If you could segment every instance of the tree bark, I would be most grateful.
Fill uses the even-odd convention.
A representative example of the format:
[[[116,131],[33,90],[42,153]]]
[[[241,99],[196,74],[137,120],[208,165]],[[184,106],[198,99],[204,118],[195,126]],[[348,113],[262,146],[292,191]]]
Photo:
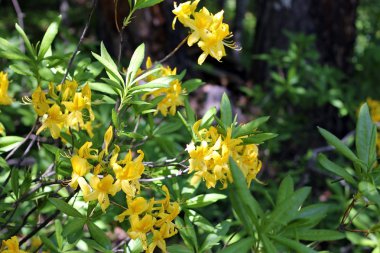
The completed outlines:
[[[288,40],[284,33],[285,30],[296,33],[314,34],[316,37],[316,45],[321,57],[320,59],[322,63],[326,63],[332,66],[340,68],[344,73],[351,73],[352,69],[351,58],[352,58],[356,34],[355,26],[356,12],[358,0],[257,0],[257,23],[253,51],[253,55],[268,53],[273,48],[287,49],[288,44]],[[261,61],[255,61],[253,64],[253,79],[257,82],[262,82],[267,80],[269,70],[267,64]]]

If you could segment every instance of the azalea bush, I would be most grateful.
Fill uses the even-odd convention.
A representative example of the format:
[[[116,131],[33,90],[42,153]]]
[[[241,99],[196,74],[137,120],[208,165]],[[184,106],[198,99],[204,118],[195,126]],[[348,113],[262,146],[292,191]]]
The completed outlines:
[[[199,52],[198,65],[212,58],[221,62],[229,50],[239,50],[224,18],[223,10],[213,14],[199,0],[174,4],[172,29],[185,29],[189,33],[168,56],[160,60],[147,56],[144,40],[134,51],[126,67],[114,60],[103,43],[99,43],[99,49],[94,52],[80,51],[81,38],[74,52],[63,54],[55,49],[54,42],[58,40],[60,17],[51,23],[40,41],[31,42],[26,32],[17,23],[15,28],[21,38],[22,52],[20,45],[0,37],[0,55],[9,66],[0,73],[0,166],[1,170],[0,183],[0,228],[1,252],[180,252],[314,252],[320,248],[318,242],[344,239],[345,234],[335,228],[317,227],[329,212],[329,204],[307,202],[311,187],[296,187],[291,176],[284,176],[274,194],[267,193],[264,198],[254,190],[259,186],[265,189],[265,183],[258,178],[263,166],[263,144],[278,135],[260,130],[270,118],[263,115],[243,124],[238,122],[227,93],[222,95],[219,111],[213,106],[203,115],[197,115],[190,105],[189,95],[203,85],[202,80],[189,78],[185,71],[166,64],[168,57],[175,57],[179,48],[197,45]],[[336,174],[357,189],[353,202],[363,201],[378,204],[376,185],[376,129],[365,106],[360,111],[356,138],[358,157],[328,132],[321,130],[321,134],[340,152],[354,162],[354,170],[344,170],[322,155],[319,160],[322,166]],[[129,0],[130,11],[124,20],[122,29],[133,25],[133,17],[142,9],[156,6],[161,0]],[[376,228],[366,230],[367,234],[375,234]],[[354,205],[345,214],[343,208],[340,213],[346,217]],[[18,128],[26,134],[14,134]]]

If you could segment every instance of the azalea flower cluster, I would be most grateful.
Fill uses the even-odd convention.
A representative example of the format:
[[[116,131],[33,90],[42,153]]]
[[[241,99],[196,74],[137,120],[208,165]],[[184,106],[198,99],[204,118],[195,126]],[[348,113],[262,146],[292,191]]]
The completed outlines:
[[[3,253],[27,253],[27,251],[21,250],[19,247],[19,242],[17,237],[15,236],[14,236],[10,238],[10,239],[2,241],[2,244],[0,248],[0,252]]]
[[[84,200],[89,201],[98,200],[104,213],[110,204],[108,195],[113,196],[121,190],[125,193],[127,197],[134,198],[140,191],[140,185],[139,180],[144,170],[144,166],[142,162],[145,154],[140,150],[136,152],[140,154],[137,158],[133,159],[131,150],[127,153],[123,159],[118,159],[120,149],[116,144],[111,152],[109,152],[109,145],[113,137],[113,127],[110,125],[104,136],[104,149],[100,152],[96,149],[92,148],[92,142],[85,142],[71,158],[71,163],[73,170],[70,186],[75,189],[79,186],[83,193]],[[86,176],[90,178],[89,185],[86,179]],[[108,160],[109,154],[111,155]],[[115,175],[115,178],[111,175]]]
[[[136,152],[140,155],[133,160],[131,150],[125,155],[123,159],[119,159],[120,147],[115,145],[111,152],[109,150],[110,144],[113,138],[113,127],[110,126],[104,136],[104,148],[102,151],[92,148],[92,142],[85,142],[71,158],[71,162],[73,170],[70,185],[74,190],[79,186],[83,193],[83,197],[86,202],[97,200],[103,212],[109,207],[110,203],[109,195],[114,196],[117,192],[121,191],[125,192],[128,208],[116,218],[121,222],[128,216],[131,227],[127,232],[132,239],[139,239],[142,241],[144,248],[147,252],[152,252],[156,246],[166,252],[166,246],[165,239],[171,237],[177,233],[174,223],[172,222],[179,213],[179,204],[176,202],[170,202],[170,195],[165,185],[162,188],[166,195],[165,200],[156,200],[152,199],[149,201],[139,195],[140,191],[140,185],[139,181],[144,171],[144,166],[143,162],[144,154],[140,149]],[[147,238],[147,233],[153,233],[153,238],[148,247]],[[90,179],[88,184],[86,177]]]
[[[151,92],[145,93],[142,98],[145,100],[146,98],[150,97],[153,99],[158,97],[163,96],[163,98],[157,105],[157,110],[155,113],[156,115],[159,111],[165,118],[168,114],[175,115],[178,106],[183,106],[184,104],[182,96],[183,94],[181,83],[178,79],[176,79],[170,82],[169,87],[165,88],[160,88],[155,90]],[[152,81],[158,78],[165,77],[178,74],[176,68],[172,69],[168,66],[161,66],[160,70],[148,76],[145,80],[146,82]],[[146,69],[150,69],[153,65],[150,57],[148,57],[146,63]]]
[[[130,228],[127,232],[131,239],[140,239],[142,243],[143,247],[146,252],[153,253],[155,248],[158,247],[164,252],[166,252],[166,244],[165,239],[169,238],[175,235],[178,231],[175,224],[173,222],[180,212],[180,208],[178,202],[170,202],[170,196],[166,186],[162,186],[162,189],[165,193],[165,199],[161,200],[156,200],[152,197],[149,201],[142,197],[138,197],[134,199],[130,198],[127,198],[128,209],[118,216],[117,218],[120,222],[124,221],[125,217],[129,215]],[[148,247],[147,234],[152,232],[153,237],[151,242]]]
[[[193,131],[199,140],[199,143],[190,142],[186,149],[188,152],[190,157],[189,162],[189,173],[195,172],[192,179],[191,183],[195,184],[202,179],[206,182],[207,188],[214,188],[219,180],[223,189],[227,187],[229,182],[233,182],[233,180],[229,165],[229,157],[231,156],[236,162],[246,179],[248,185],[250,185],[252,180],[255,179],[257,174],[261,168],[261,162],[258,158],[258,149],[257,145],[253,144],[244,145],[242,138],[231,138],[232,130],[228,128],[225,135],[219,133],[216,127],[211,126],[209,129],[200,129],[201,119],[193,125]]]
[[[367,103],[370,109],[370,112],[372,120],[377,124],[379,124],[380,122],[380,101],[369,98],[367,99]],[[380,134],[379,127],[378,125],[377,138],[376,142],[378,155],[380,155]]]
[[[195,11],[200,0],[196,0],[192,2],[188,1],[178,5],[175,3],[173,12],[175,15],[173,22],[173,30],[177,19],[186,27],[190,28],[191,32],[187,41],[188,46],[191,46],[197,43],[198,47],[202,49],[203,53],[198,57],[198,64],[202,65],[208,55],[220,61],[222,57],[226,55],[224,45],[233,49],[238,49],[237,45],[232,40],[232,34],[229,30],[229,25],[223,22],[223,10],[215,14],[210,13],[204,6],[200,11]]]
[[[46,129],[49,129],[51,135],[55,140],[61,136],[61,130],[66,130],[69,134],[69,129],[80,130],[86,130],[91,137],[93,136],[91,123],[94,119],[94,115],[91,106],[91,90],[88,84],[84,85],[78,93],[78,84],[75,80],[71,81],[67,80],[63,83],[56,86],[51,82],[47,93],[39,85],[32,94],[31,104],[32,103],[35,111],[41,118],[42,124],[37,131],[37,135]]]
[[[0,105],[8,105],[12,103],[12,99],[11,98],[8,94],[9,81],[8,78],[7,73],[0,71]]]

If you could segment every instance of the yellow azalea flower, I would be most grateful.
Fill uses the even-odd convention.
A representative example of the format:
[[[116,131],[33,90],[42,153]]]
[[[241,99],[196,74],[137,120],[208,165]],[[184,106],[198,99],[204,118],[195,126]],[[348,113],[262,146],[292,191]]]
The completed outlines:
[[[93,132],[92,121],[88,121],[84,124],[83,129],[84,129],[88,132],[87,133],[91,139],[92,137],[93,139],[94,134]]]
[[[173,30],[177,19],[183,24],[188,27],[189,22],[191,22],[190,16],[193,14],[200,0],[197,0],[193,2],[189,1],[182,3],[177,6],[177,4],[178,3],[174,2],[174,10],[172,11],[176,16],[173,20],[172,26]]]
[[[188,38],[188,46],[191,46],[197,42],[202,38],[206,37],[207,35],[208,30],[213,21],[213,17],[210,13],[206,8],[202,8],[199,12],[195,13],[194,14],[194,20],[191,21],[193,22],[189,22],[189,26],[192,30],[192,32]]]
[[[152,230],[156,220],[152,215],[148,214],[146,214],[141,220],[138,215],[134,215],[130,216],[130,219],[129,219],[131,227],[127,232],[127,233],[133,240],[139,239],[141,240],[144,250],[146,250],[148,246],[147,244],[147,240],[146,233],[147,233]]]
[[[18,238],[15,236],[14,236],[7,240],[4,240],[0,249],[0,252],[5,253],[26,253],[28,252],[19,249],[19,245]]]
[[[113,162],[113,168],[117,180],[115,184],[121,187],[121,189],[125,192],[128,197],[134,197],[140,190],[140,184],[138,179],[140,179],[142,174],[144,170],[144,166],[142,162],[144,157],[144,153],[140,150],[137,151],[140,155],[132,161],[132,153],[130,149],[129,151],[123,160],[118,161],[117,163]]]
[[[40,86],[38,86],[35,90],[32,95],[32,102],[34,109],[39,116],[41,116],[47,113],[50,107],[47,101],[46,97],[46,93],[43,91],[42,90]]]
[[[199,1],[194,1],[192,4],[190,1],[179,5],[178,7],[175,3],[173,12],[175,15],[173,22],[173,28],[174,30],[174,25],[177,19],[186,27],[190,28],[191,32],[187,41],[188,45],[191,46],[196,43],[204,52],[198,57],[198,64],[202,65],[208,55],[220,61],[222,57],[226,55],[224,45],[233,49],[238,49],[237,45],[231,40],[233,34],[229,32],[229,26],[223,22],[223,10],[214,15],[211,13],[204,7],[196,13],[195,9]]]
[[[151,207],[153,203],[152,202],[148,202],[145,198],[141,197],[138,197],[134,199],[130,199],[127,201],[128,209],[124,211],[124,212],[117,216],[118,221],[120,222],[124,221],[125,217],[128,216],[135,215],[139,215],[146,211]]]
[[[163,116],[167,116],[168,112],[169,113],[174,116],[176,112],[178,106],[183,106],[184,104],[182,97],[181,98],[182,93],[182,89],[181,84],[178,80],[174,80],[170,85],[170,88],[162,92],[166,95],[165,96],[158,104],[157,107],[158,111],[160,111]]]
[[[89,159],[94,159],[94,160],[98,159],[97,150],[92,148],[91,149],[92,143],[93,142],[85,142],[78,151],[78,155],[82,158]]]
[[[9,82],[7,75],[7,73],[1,71],[0,74],[0,105],[8,105],[12,103],[12,99],[11,98],[8,94],[8,90]]]
[[[119,191],[118,187],[112,183],[115,181],[111,175],[108,175],[101,179],[100,179],[96,176],[91,177],[90,184],[93,190],[92,192],[84,196],[84,200],[87,202],[88,201],[92,201],[97,199],[100,205],[103,212],[107,209],[110,204],[109,198],[108,196],[109,194],[113,196]]]
[[[166,249],[166,243],[164,239],[169,238],[175,235],[178,231],[173,223],[166,223],[161,226],[159,231],[157,230],[153,230],[153,238],[151,243],[148,248],[147,252],[149,253],[153,253],[155,248],[158,247],[163,251],[161,252],[167,252]]]
[[[52,99],[57,100],[59,99],[59,97],[56,91],[56,87],[54,83],[50,82],[52,83],[49,83],[48,88],[48,94]]]
[[[85,107],[88,111],[89,113],[90,121],[93,121],[95,118],[92,110],[91,103],[91,91],[90,87],[88,83],[86,83],[86,84],[82,89],[82,93],[85,99]]]
[[[75,94],[78,87],[78,83],[74,80],[70,81],[71,80],[66,80],[64,83],[64,84],[57,86],[57,89],[59,89],[61,93],[61,95],[62,101],[66,101],[71,99],[74,95]]]
[[[84,123],[82,111],[85,107],[85,99],[82,93],[78,92],[80,93],[75,93],[73,100],[74,101],[66,101],[62,102],[65,106],[69,113],[67,117],[67,125],[75,129],[78,129],[78,126],[83,128],[84,124]]]
[[[72,177],[71,181],[69,185],[74,189],[77,189],[78,185],[79,184],[84,196],[88,195],[90,191],[90,188],[84,177],[89,171],[91,167],[91,164],[84,158],[82,158],[76,155],[74,155],[71,159],[72,169],[73,167]]]
[[[228,128],[225,136],[217,132],[216,128],[212,126],[208,129],[199,129],[200,125],[200,121],[197,121],[193,126],[193,132],[201,142],[197,145],[192,141],[186,148],[190,156],[189,163],[189,173],[194,173],[191,183],[196,184],[202,179],[206,182],[206,187],[211,188],[215,187],[218,181],[222,184],[222,188],[226,188],[229,182],[233,181],[232,175],[229,165],[229,157],[231,156],[237,163],[246,179],[248,186],[261,169],[261,162],[258,158],[258,147],[254,144],[242,145],[243,140],[240,138],[232,138],[232,129]]]
[[[211,33],[207,34],[202,40],[198,42],[198,45],[204,52],[199,56],[198,61],[198,65],[202,65],[208,55],[220,61],[223,56],[226,56],[226,54],[224,46],[225,45],[223,40],[230,34],[228,25],[224,24],[222,24],[219,28]]]
[[[62,114],[60,107],[56,104],[55,104],[48,110],[47,115],[47,117],[43,122],[41,126],[37,131],[37,135],[46,128],[49,128],[52,137],[55,139],[59,138],[61,129],[63,126],[66,120],[66,115]]]
[[[104,135],[104,149],[106,154],[108,154],[108,149],[109,145],[112,140],[113,136],[113,128],[111,124],[107,130]]]

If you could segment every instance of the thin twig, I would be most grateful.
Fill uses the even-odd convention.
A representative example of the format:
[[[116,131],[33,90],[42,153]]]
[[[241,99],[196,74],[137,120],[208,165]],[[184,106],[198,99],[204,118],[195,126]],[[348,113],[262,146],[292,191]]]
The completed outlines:
[[[176,48],[175,48],[166,56],[162,59],[157,62],[160,64],[161,64],[167,60],[177,52],[184,43],[185,45],[185,43],[187,40],[189,36],[186,37],[178,44]]]
[[[12,3],[13,5],[17,16],[18,22],[20,26],[24,31],[24,23],[23,19],[24,17],[24,13],[23,13],[17,0],[12,0]],[[20,50],[23,52],[25,52],[25,45],[23,40],[20,35],[20,42],[21,40],[20,46]]]
[[[62,84],[66,80],[67,76],[72,65],[77,54],[79,50],[79,48],[84,39],[86,33],[89,27],[90,22],[95,9],[97,4],[97,0],[93,0],[92,5],[91,11],[89,15],[88,19],[84,28],[81,36],[76,48],[71,57],[65,73],[61,82]]]
[[[30,131],[27,135],[22,142],[9,152],[5,159],[6,160],[7,160],[11,157],[12,157],[15,152],[27,141],[34,131],[34,130],[36,127],[38,120],[36,120]]]

